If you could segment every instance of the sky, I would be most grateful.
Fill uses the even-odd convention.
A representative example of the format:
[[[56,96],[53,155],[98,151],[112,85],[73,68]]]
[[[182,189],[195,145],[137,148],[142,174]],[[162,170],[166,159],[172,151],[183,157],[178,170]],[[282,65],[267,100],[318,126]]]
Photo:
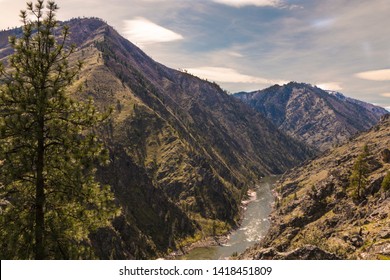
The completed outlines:
[[[121,34],[139,47],[155,60],[174,69],[184,69],[195,75],[219,83],[223,89],[231,92],[259,90],[275,84],[283,84],[291,81],[304,82],[326,89],[339,91],[346,95],[390,109],[390,11],[390,0],[197,0],[56,0],[59,7],[58,19],[65,20],[75,17],[92,16],[104,19]],[[26,7],[26,0],[0,0],[1,15],[0,29],[19,26],[20,22],[18,16],[20,10]]]

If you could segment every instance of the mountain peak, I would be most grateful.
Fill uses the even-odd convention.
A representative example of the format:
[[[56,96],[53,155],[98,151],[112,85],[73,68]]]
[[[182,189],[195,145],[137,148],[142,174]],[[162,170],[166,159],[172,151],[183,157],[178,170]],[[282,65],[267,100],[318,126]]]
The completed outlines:
[[[308,83],[300,82],[292,81],[290,82],[285,85],[282,86],[286,86],[291,87],[304,88],[312,88],[316,87]]]
[[[291,82],[282,86],[276,85],[270,87],[266,89],[245,94],[241,93],[235,96],[251,106],[271,120],[277,126],[283,131],[301,141],[322,151],[347,141],[350,137],[359,132],[367,130],[379,121],[380,117],[387,113],[385,109],[368,103],[347,97],[338,92],[330,91],[325,91],[320,88],[306,83]]]
[[[96,17],[76,17],[78,18],[73,18],[69,20],[61,22],[63,24],[71,26],[74,25],[87,25],[91,26],[95,25],[95,27],[98,25],[104,25],[109,26],[107,22],[104,20],[100,18]]]

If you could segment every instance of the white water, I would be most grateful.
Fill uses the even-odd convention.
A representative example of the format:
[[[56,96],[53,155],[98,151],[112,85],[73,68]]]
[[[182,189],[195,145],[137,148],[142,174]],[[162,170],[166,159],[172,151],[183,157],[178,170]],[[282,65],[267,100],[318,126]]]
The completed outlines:
[[[249,200],[243,203],[243,207],[245,207],[244,217],[241,226],[231,234],[227,243],[221,246],[206,247],[193,249],[187,254],[181,257],[184,259],[224,259],[229,257],[234,253],[242,253],[244,250],[258,242],[268,231],[270,224],[268,218],[271,211],[273,199],[272,191],[272,187],[278,178],[275,176],[269,176],[264,178],[263,178],[258,186],[256,186],[255,193],[251,195]]]

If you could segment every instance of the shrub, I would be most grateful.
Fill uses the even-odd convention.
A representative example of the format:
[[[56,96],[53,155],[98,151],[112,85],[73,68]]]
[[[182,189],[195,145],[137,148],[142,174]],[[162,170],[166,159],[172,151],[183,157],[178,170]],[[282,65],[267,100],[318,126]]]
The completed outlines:
[[[390,171],[389,171],[384,178],[381,185],[383,190],[386,191],[390,190]]]

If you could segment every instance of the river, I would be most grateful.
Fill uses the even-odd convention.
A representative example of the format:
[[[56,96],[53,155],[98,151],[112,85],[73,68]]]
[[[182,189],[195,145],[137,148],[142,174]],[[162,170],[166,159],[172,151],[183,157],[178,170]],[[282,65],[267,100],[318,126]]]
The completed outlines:
[[[279,177],[277,176],[267,176],[261,180],[254,190],[254,191],[249,200],[251,201],[244,202],[245,207],[244,216],[241,225],[238,229],[231,233],[227,242],[221,246],[216,246],[196,248],[192,250],[187,254],[179,257],[179,259],[196,260],[208,260],[225,259],[236,253],[240,254],[248,248],[260,240],[268,231],[270,224],[268,217],[272,209],[272,203],[274,200],[272,193],[272,188]]]

